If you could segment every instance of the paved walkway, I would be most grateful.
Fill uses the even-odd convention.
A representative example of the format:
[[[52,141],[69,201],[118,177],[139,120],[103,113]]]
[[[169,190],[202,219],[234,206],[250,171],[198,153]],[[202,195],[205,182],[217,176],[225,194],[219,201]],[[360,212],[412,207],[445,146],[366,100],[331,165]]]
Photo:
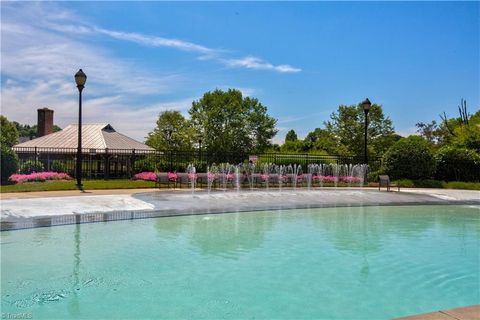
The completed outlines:
[[[466,190],[420,189],[393,192],[379,191],[375,189],[332,188],[311,191],[286,189],[258,190],[237,192],[232,190],[211,192],[202,191],[192,192],[184,189],[175,191],[168,190],[162,191],[149,189],[121,190],[99,190],[88,193],[80,193],[76,191],[41,192],[18,194],[5,194],[0,201],[1,209],[1,220],[0,229],[5,230],[76,223],[165,216],[280,209],[326,207],[395,205],[442,204],[458,203],[471,204],[480,204],[480,192]]]
[[[438,311],[424,314],[417,315],[397,318],[393,320],[476,320],[480,319],[480,305],[475,305],[471,306],[453,309],[447,310]]]

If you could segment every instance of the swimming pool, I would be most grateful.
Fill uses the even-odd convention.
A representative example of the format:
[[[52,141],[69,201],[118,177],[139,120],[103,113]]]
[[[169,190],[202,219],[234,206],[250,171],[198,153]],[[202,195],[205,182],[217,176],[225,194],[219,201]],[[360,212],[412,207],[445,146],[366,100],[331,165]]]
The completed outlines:
[[[1,313],[31,315],[33,319],[104,318],[266,318],[383,319],[480,303],[479,283],[480,245],[480,206],[466,205],[434,205],[430,206],[383,206],[282,210],[158,218],[72,225],[1,232]]]

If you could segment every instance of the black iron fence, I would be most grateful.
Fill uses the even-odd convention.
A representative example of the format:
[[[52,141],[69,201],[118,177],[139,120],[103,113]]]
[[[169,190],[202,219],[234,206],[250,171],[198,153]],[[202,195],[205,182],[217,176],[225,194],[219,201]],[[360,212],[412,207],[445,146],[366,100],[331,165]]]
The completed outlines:
[[[164,151],[131,149],[82,149],[82,173],[84,178],[98,179],[123,178],[131,178],[135,173],[145,171],[171,171],[184,172],[189,164],[194,164],[198,171],[206,171],[208,165],[226,163],[237,164],[251,161],[259,164],[268,163],[280,165],[297,164],[305,168],[310,164],[330,163],[343,164],[359,164],[364,162],[363,156],[342,156],[307,154],[261,153],[255,154],[243,152],[220,152],[205,150],[177,151],[169,150]],[[16,147],[14,149],[18,156],[20,169],[34,165],[40,165],[43,171],[63,171],[75,177],[75,169],[77,148],[52,148]],[[370,155],[369,160],[370,170],[377,170],[380,166],[380,157]]]

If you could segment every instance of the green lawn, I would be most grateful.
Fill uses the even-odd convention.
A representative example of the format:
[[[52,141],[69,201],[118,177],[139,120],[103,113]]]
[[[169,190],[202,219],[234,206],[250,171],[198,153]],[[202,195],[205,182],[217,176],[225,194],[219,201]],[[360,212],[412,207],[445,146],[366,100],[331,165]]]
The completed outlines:
[[[76,180],[66,181],[60,181],[50,180],[52,181],[40,182],[31,182],[19,184],[0,186],[0,193],[15,192],[49,191],[68,190],[76,190]],[[117,180],[86,180],[82,181],[85,190],[102,189],[120,189],[143,188],[155,188],[155,183],[151,181],[147,181],[123,179],[119,179]]]

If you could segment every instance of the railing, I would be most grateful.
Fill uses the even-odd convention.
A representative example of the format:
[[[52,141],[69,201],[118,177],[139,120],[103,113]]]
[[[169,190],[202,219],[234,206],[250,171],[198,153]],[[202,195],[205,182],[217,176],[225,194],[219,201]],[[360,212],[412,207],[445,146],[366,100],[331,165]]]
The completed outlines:
[[[208,165],[224,163],[238,164],[244,162],[249,162],[251,153],[243,152],[218,152],[210,150],[190,150],[186,151],[170,150],[163,151],[144,149],[93,149],[83,148],[82,153],[82,172],[84,178],[130,178],[137,172],[153,167],[159,171],[171,171],[184,172],[189,164],[194,164],[198,170],[205,172]],[[49,148],[27,147],[14,147],[20,161],[20,167],[28,161],[40,161],[46,171],[62,168],[64,172],[75,175],[76,156],[77,148]],[[310,164],[319,163],[356,164],[364,162],[363,156],[346,156],[303,154],[269,153],[257,153],[255,162],[260,164],[269,163],[281,165],[298,164],[305,168]],[[380,166],[380,156],[369,156],[369,165],[372,170],[377,170]]]

